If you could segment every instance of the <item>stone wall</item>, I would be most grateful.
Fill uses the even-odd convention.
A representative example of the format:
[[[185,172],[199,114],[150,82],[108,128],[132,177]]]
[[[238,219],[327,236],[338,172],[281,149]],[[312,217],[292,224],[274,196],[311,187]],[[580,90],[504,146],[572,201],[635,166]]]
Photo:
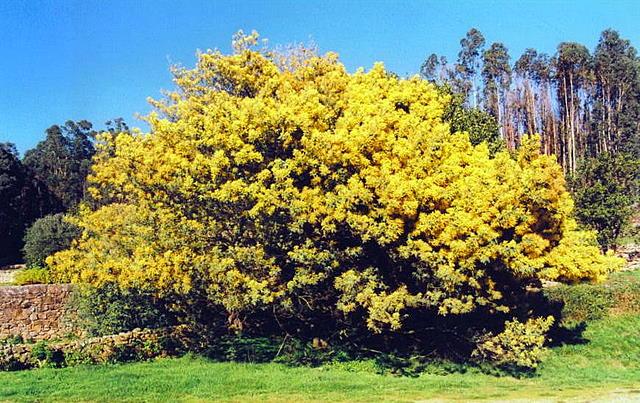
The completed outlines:
[[[0,287],[0,339],[15,336],[20,336],[25,339],[43,340],[62,337],[70,333],[72,329],[63,319],[66,312],[66,306],[72,290],[71,285],[53,284],[51,285],[33,285]]]
[[[0,371],[25,369],[46,366],[62,367],[83,364],[99,364],[132,361],[146,360],[157,357],[178,356],[195,347],[191,342],[193,336],[184,325],[172,328],[158,329],[135,329],[129,332],[106,336],[73,340],[18,344],[0,343]]]

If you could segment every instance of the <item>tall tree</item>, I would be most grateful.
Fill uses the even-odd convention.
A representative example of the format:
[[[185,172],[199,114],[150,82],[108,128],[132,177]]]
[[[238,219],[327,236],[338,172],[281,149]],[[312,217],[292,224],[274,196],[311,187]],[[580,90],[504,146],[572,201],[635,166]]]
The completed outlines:
[[[554,59],[557,94],[557,99],[560,109],[563,137],[561,142],[562,152],[560,156],[566,170],[573,173],[576,169],[581,143],[580,135],[585,132],[584,122],[581,117],[585,103],[585,90],[589,84],[592,65],[592,59],[588,50],[584,45],[571,42],[563,42],[558,46],[557,53]]]
[[[482,53],[485,43],[485,39],[481,32],[475,28],[471,28],[460,42],[461,49],[458,54],[458,59],[455,68],[455,73],[456,79],[454,88],[465,95],[465,100],[470,101],[470,105],[474,106],[478,106],[478,74],[480,71]]]
[[[522,121],[523,123],[522,128],[528,133],[532,134],[538,132],[538,126],[536,120],[536,107],[534,91],[534,79],[535,73],[534,68],[534,64],[538,56],[537,51],[530,48],[526,50],[516,62],[514,66],[514,71],[517,77],[522,84],[523,88],[523,96],[524,100]]]
[[[441,85],[451,82],[453,78],[448,63],[446,56],[439,56],[433,53],[422,63],[420,70],[420,75],[425,79],[433,83]]]
[[[14,145],[7,143],[0,143],[0,265],[15,263],[20,260],[22,240],[26,227],[44,211],[49,209],[49,197],[46,187],[33,178],[28,170],[22,165]]]
[[[20,206],[25,180],[24,171],[18,158],[16,149],[12,144],[0,143],[0,265],[6,264],[11,262],[18,256],[20,248],[20,243],[24,228],[21,218]]]
[[[501,43],[493,43],[490,48],[483,52],[482,57],[483,64],[482,69],[482,76],[484,84],[484,98],[486,110],[496,118],[501,127],[501,134],[510,148],[515,148],[515,139],[508,120],[508,107],[507,96],[511,83],[511,70],[508,51],[505,45]]]
[[[598,231],[598,240],[603,250],[616,247],[622,230],[627,226],[634,211],[633,206],[638,199],[638,193],[640,182],[640,160],[621,153],[615,154],[604,152],[593,158],[586,158],[580,162],[577,173],[570,180],[576,205],[576,214],[581,223]]]
[[[105,122],[106,130],[112,134],[121,133],[132,133],[128,125],[123,118],[119,117],[109,121]]]
[[[640,121],[639,78],[638,70],[640,66],[636,50],[628,40],[622,39],[616,31],[609,29],[602,32],[599,42],[594,53],[594,68],[596,84],[594,116],[594,133],[591,145],[591,151],[592,155],[602,152],[615,151],[625,147],[625,142],[638,133],[638,122]]]
[[[53,212],[60,212],[76,206],[84,196],[86,184],[86,178],[89,172],[92,157],[95,152],[93,141],[95,133],[90,122],[84,120],[79,122],[68,121],[62,126],[54,125],[46,130],[46,139],[38,144],[35,149],[27,151],[24,158],[24,163],[33,173],[36,179],[42,181],[56,198],[58,203]]]

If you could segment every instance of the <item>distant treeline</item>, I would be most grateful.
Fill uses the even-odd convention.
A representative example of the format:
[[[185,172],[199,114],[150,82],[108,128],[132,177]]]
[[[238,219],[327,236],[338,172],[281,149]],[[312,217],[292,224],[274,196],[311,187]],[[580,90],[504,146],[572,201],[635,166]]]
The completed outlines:
[[[512,58],[506,46],[499,42],[487,44],[480,30],[471,29],[460,42],[461,48],[456,61],[451,63],[444,57],[432,53],[422,64],[421,73],[424,78],[442,85],[449,85],[454,92],[463,95],[467,106],[484,110],[496,118],[500,126],[501,134],[510,150],[516,148],[525,133],[541,133],[541,149],[548,154],[555,154],[566,172],[575,172],[581,159],[609,152],[623,152],[638,155],[640,148],[640,59],[630,41],[622,38],[616,31],[610,29],[603,31],[593,52],[580,43],[564,42],[558,44],[555,55],[548,55],[529,47],[517,60]]]

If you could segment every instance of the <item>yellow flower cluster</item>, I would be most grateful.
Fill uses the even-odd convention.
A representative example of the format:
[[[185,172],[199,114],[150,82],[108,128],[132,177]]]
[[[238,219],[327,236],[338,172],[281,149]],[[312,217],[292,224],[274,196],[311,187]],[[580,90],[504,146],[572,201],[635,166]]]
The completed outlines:
[[[76,222],[85,229],[82,238],[71,247],[47,260],[62,279],[97,284],[113,281],[127,287],[151,287],[159,292],[187,292],[194,287],[204,288],[211,300],[233,313],[271,304],[283,309],[365,311],[369,328],[400,327],[407,309],[428,309],[443,315],[468,313],[480,306],[507,312],[515,284],[523,285],[539,279],[572,281],[600,279],[620,263],[599,253],[588,233],[576,232],[570,195],[566,191],[562,171],[552,157],[540,155],[536,137],[526,141],[514,158],[503,151],[491,158],[486,145],[472,146],[467,133],[452,134],[441,116],[449,100],[431,84],[416,77],[403,80],[386,71],[381,63],[349,75],[334,53],[319,56],[294,51],[288,59],[272,52],[251,50],[259,38],[254,34],[236,38],[235,54],[226,56],[215,50],[199,54],[195,69],[174,69],[176,89],[160,101],[151,101],[156,110],[148,118],[150,134],[103,134],[94,167],[91,192],[100,207],[81,210]]]
[[[474,352],[472,354],[478,358],[490,361],[502,367],[516,367],[534,369],[538,366],[547,350],[544,346],[546,334],[554,323],[554,319],[551,315],[547,317],[531,318],[523,323],[515,319],[510,321],[505,322],[505,327],[503,331],[495,336],[491,334],[485,335]]]

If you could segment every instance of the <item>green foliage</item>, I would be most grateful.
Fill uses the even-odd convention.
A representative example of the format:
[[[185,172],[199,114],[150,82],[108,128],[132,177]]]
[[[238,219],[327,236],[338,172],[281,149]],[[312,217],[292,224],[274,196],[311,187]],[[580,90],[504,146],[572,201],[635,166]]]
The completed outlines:
[[[444,112],[443,120],[449,123],[451,132],[464,132],[468,133],[470,142],[474,145],[478,145],[486,142],[492,155],[504,149],[504,141],[500,138],[499,125],[497,119],[488,113],[477,107],[466,107],[464,101],[464,96],[460,94],[451,94],[451,100]],[[445,93],[451,93],[450,87],[446,86],[440,89]]]
[[[27,151],[23,161],[34,175],[36,179],[44,183],[56,199],[57,204],[55,211],[64,211],[76,206],[84,197],[86,188],[86,178],[90,169],[92,156],[96,152],[92,141],[95,134],[92,124],[85,120],[76,122],[68,121],[62,126],[54,125],[46,130],[46,139],[38,144],[34,149]]]
[[[52,280],[48,269],[39,267],[31,267],[17,272],[14,279],[14,283],[17,285],[42,284],[47,284],[52,282]]]
[[[0,144],[0,252],[0,265],[8,262],[16,257],[23,226],[19,219],[19,208],[21,192],[23,187],[24,175],[14,146],[10,144]]]
[[[34,362],[35,366],[40,367],[59,368],[65,366],[65,357],[63,352],[57,349],[51,347],[49,343],[45,341],[41,341],[32,346],[31,353],[31,357]]]
[[[545,293],[550,300],[562,303],[562,320],[566,323],[576,323],[600,319],[606,316],[609,309],[613,303],[610,290],[594,284],[580,284],[572,286],[557,286],[546,289]]]
[[[633,212],[633,205],[638,199],[638,192],[640,184],[640,161],[629,154],[615,154],[603,153],[597,157],[584,160],[579,167],[578,171],[570,182],[574,195],[576,207],[576,215],[580,222],[598,232],[598,241],[603,249],[617,246],[619,237],[628,224]]]
[[[19,335],[16,335],[7,337],[0,339],[0,346],[13,345],[21,344],[25,343],[25,341],[23,337]]]
[[[24,239],[25,243],[23,248],[25,263],[30,267],[38,266],[45,267],[45,258],[57,252],[63,250],[69,247],[72,241],[80,235],[80,229],[73,224],[65,220],[64,214],[60,213],[46,216],[35,221],[27,230]]]
[[[75,314],[68,319],[93,336],[109,335],[132,330],[138,328],[161,328],[173,323],[173,315],[168,308],[166,302],[143,290],[131,289],[124,290],[112,284],[107,284],[98,288],[88,286],[82,287],[72,294],[70,305]]]
[[[278,340],[262,337],[224,336],[212,341],[208,348],[204,351],[204,355],[210,358],[221,361],[229,361],[253,363],[270,362],[276,358],[279,351],[279,345]]]
[[[570,286],[562,285],[547,288],[543,291],[551,302],[561,304],[561,319],[563,324],[572,325],[602,319],[612,314],[619,315],[640,313],[640,275],[636,273],[619,273],[603,284],[579,284]]]

